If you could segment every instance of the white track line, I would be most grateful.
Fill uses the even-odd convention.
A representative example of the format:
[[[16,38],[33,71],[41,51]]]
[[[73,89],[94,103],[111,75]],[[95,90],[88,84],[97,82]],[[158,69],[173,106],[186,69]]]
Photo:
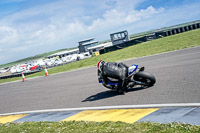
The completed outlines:
[[[128,105],[112,106],[105,106],[93,107],[89,107],[73,108],[68,108],[58,109],[40,110],[30,111],[18,112],[10,113],[0,114],[0,116],[10,115],[23,114],[38,113],[53,112],[70,111],[74,111],[91,110],[97,110],[114,109],[134,109],[141,108],[139,109],[144,108],[154,108],[171,107],[200,107],[200,103],[173,103],[175,104],[172,103],[168,104],[155,104],[139,105]]]

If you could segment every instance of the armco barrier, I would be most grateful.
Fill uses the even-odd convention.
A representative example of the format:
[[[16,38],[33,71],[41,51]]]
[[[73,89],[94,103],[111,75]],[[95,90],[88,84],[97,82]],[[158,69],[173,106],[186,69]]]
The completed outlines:
[[[180,28],[177,28],[176,31],[178,33],[180,33]]]
[[[200,23],[197,23],[197,28],[200,28]]]
[[[170,30],[168,31],[166,32],[168,32],[168,36],[172,35],[172,31]]]
[[[170,36],[168,35],[168,31],[164,32],[166,33],[166,36]]]
[[[180,27],[181,34],[183,32],[185,32],[184,27]]]
[[[200,28],[200,23],[194,23],[196,24],[189,25],[187,26],[174,28],[170,30],[166,30],[165,32],[165,30],[156,32],[152,34],[152,33],[148,35],[143,36],[129,41],[128,42],[124,42],[120,44],[108,47],[105,48],[100,50],[99,53],[102,54],[103,54],[107,52],[113,51],[124,48],[130,46],[135,45],[139,43],[145,42],[151,40],[159,38],[173,35],[184,32],[191,30]],[[8,76],[4,76],[0,77],[0,79],[4,79],[12,77],[20,77],[21,75],[21,73],[17,73],[19,74],[13,74]],[[41,71],[42,70],[36,70],[38,71],[27,72],[29,73],[23,73],[26,75]],[[63,64],[62,64],[60,65],[65,65]]]
[[[10,74],[12,73],[8,74],[10,75],[0,76],[0,79],[5,79],[15,77],[21,77],[22,76],[21,72],[19,73]],[[40,67],[39,69],[28,72],[23,72],[25,76],[31,74],[45,70],[44,69],[44,67]],[[65,64],[68,64],[70,62],[66,63],[58,64],[57,65],[45,67],[48,68],[52,68],[57,66],[61,66]]]
[[[134,40],[139,43],[146,42],[147,41],[147,37],[145,36],[135,39]]]
[[[140,43],[148,41],[147,40],[147,36],[144,36],[133,40],[131,40],[127,42],[126,42],[116,45],[108,47],[105,48],[100,50],[99,52],[100,54],[104,54],[104,53],[113,51],[124,48],[130,46]]]
[[[154,34],[146,35],[145,38],[146,36],[146,41],[157,39],[156,38],[155,32]]]
[[[185,31],[188,31],[188,29],[189,31],[188,26],[186,26],[184,27]]]
[[[172,29],[172,35],[175,35],[176,33],[176,29]]]
[[[193,30],[193,29],[192,25],[187,26],[189,27],[189,30]]]
[[[155,37],[157,38],[161,38],[167,36],[167,34],[166,36],[167,32],[161,31],[157,32],[155,32]]]
[[[0,77],[0,79],[4,79],[16,77],[21,77],[23,75],[20,73],[16,73],[14,74]],[[25,76],[31,74],[42,71],[43,70],[34,70],[36,71],[27,72],[23,72],[23,73]]]
[[[192,27],[193,25],[193,29],[197,29],[197,24],[193,24]]]
[[[152,34],[152,33],[148,35],[146,35],[142,37],[131,40],[127,42],[126,42],[116,45],[108,47],[105,48],[100,50],[99,53],[102,54],[108,52],[113,51],[124,48],[125,47],[126,47],[138,44],[139,43],[145,42],[151,40],[159,38],[173,35],[184,32],[191,30],[197,29],[200,28],[200,23],[197,23],[189,25],[186,26],[173,28],[169,30],[159,31]]]

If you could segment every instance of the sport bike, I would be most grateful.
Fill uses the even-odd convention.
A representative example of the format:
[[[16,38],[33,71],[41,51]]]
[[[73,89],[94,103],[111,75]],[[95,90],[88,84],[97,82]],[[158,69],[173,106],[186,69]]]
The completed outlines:
[[[136,85],[140,85],[144,88],[150,87],[154,85],[156,82],[156,78],[151,74],[144,71],[145,69],[145,67],[143,67],[139,68],[138,65],[133,64],[132,66],[128,67],[128,73],[124,83],[125,89],[126,90],[130,88],[132,88]],[[117,91],[118,79],[116,79],[108,77],[108,83],[106,84],[104,84],[102,78],[100,77],[101,73],[98,69],[98,77],[99,83],[102,83],[105,87],[115,91]]]

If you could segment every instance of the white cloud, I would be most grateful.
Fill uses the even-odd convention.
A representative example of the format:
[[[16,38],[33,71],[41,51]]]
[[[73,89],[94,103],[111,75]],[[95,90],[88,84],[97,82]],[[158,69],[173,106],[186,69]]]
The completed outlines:
[[[102,19],[99,19],[99,18],[93,21],[92,25],[90,26],[89,27],[90,30],[94,29],[105,28],[105,29],[111,27],[115,27],[124,25],[129,24],[140,21],[141,20],[146,18],[153,17],[155,14],[160,13],[164,11],[164,8],[162,8],[156,9],[151,6],[146,9],[138,10],[131,9],[133,10],[124,11],[119,9],[113,9],[108,11],[104,14]]]
[[[170,24],[172,21],[180,19],[182,21],[186,19],[185,15],[188,12],[196,11],[191,14],[187,15],[187,18],[190,19],[197,17],[200,13],[199,8],[200,4],[193,4],[185,6],[180,6],[172,9],[156,8],[150,5],[146,8],[142,9],[137,9],[135,8],[145,0],[123,0],[125,1],[117,0],[113,0],[91,1],[89,3],[79,0],[74,2],[70,1],[61,0],[46,4],[40,5],[25,9],[19,10],[19,11],[4,17],[0,19],[0,43],[1,49],[6,51],[10,50],[14,52],[15,51],[23,51],[28,54],[19,56],[19,58],[23,58],[27,56],[32,56],[32,55],[62,48],[74,47],[78,45],[77,42],[85,38],[93,37],[103,39],[109,39],[109,34],[114,31],[118,31],[122,29],[126,29],[132,33],[138,32],[164,26]],[[14,60],[15,55],[13,55]]]
[[[0,44],[7,43],[7,42],[14,43],[16,40],[17,42],[18,35],[16,30],[10,27],[6,26],[0,26]]]

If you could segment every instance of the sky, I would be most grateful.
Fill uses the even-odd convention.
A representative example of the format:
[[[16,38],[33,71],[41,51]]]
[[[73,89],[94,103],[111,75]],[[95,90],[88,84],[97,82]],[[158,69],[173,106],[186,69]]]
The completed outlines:
[[[98,41],[102,41],[110,39],[110,34],[116,32],[123,30],[128,30],[129,35],[146,31],[174,25],[191,21],[200,20],[200,0],[73,0],[75,1],[69,0],[0,0],[0,65],[21,59],[43,53],[60,49],[77,47],[79,41],[89,38],[94,38]]]

